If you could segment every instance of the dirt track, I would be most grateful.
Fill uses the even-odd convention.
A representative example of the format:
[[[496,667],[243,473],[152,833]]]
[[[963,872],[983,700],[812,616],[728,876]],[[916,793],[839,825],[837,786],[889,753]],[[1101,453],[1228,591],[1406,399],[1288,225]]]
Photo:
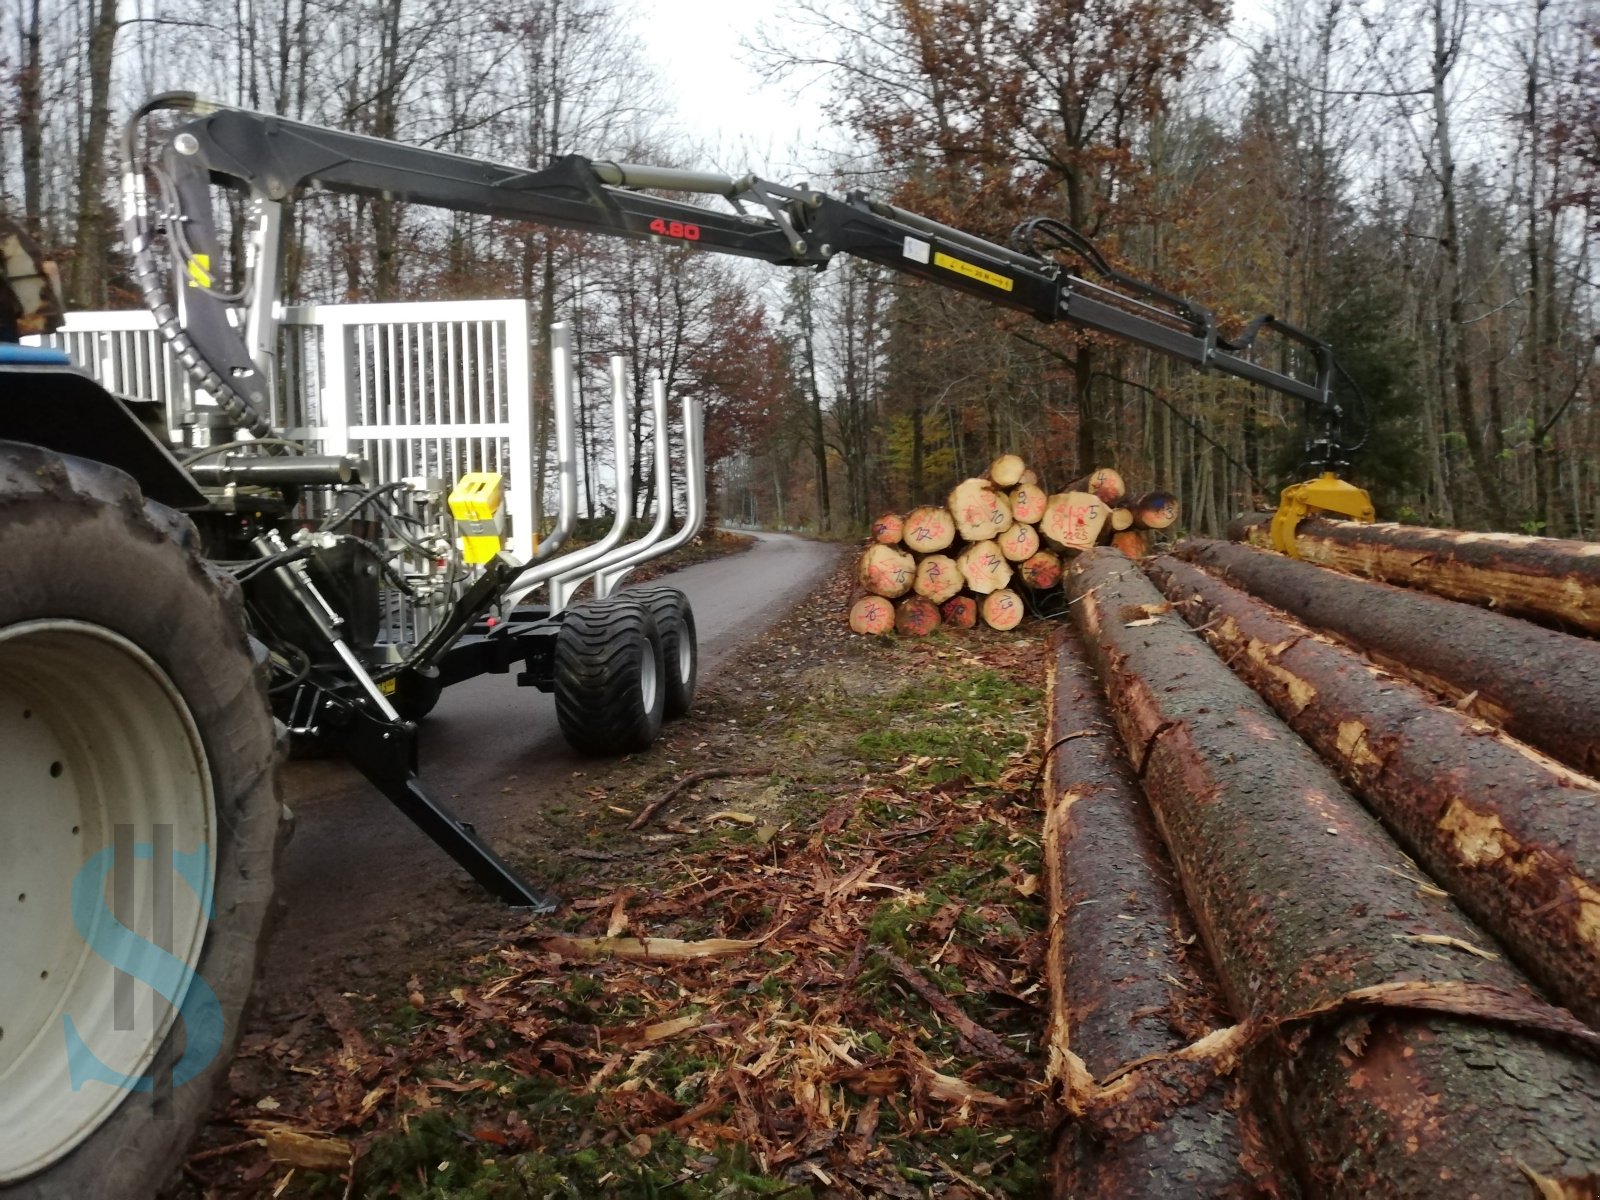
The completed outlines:
[[[465,933],[469,939],[517,923],[514,915],[482,894],[466,875],[353,770],[340,762],[306,761],[287,765],[284,797],[296,816],[295,832],[280,866],[278,890],[284,909],[267,949],[258,992],[265,1016],[282,1015],[301,1007],[310,991],[331,981],[351,987],[419,952],[431,958]],[[558,730],[551,698],[531,688],[518,688],[509,676],[484,676],[448,691],[423,727],[421,761],[424,781],[503,852],[532,849],[560,838],[546,812],[591,774],[594,763],[571,754]],[[692,566],[669,577],[691,599],[699,629],[702,685],[745,644],[806,597],[839,558],[839,548],[784,535],[762,534],[747,553]]]

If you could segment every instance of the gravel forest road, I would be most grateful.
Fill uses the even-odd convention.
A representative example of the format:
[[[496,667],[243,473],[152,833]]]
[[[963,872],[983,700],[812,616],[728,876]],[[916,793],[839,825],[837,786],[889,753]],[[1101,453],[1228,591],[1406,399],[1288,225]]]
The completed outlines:
[[[279,865],[278,893],[283,911],[266,949],[259,991],[267,1014],[300,1006],[310,988],[327,985],[356,987],[362,978],[394,965],[387,959],[402,948],[444,942],[466,911],[479,923],[494,921],[497,908],[510,924],[514,915],[483,895],[463,872],[350,767],[337,761],[298,761],[284,770],[284,799],[296,816],[295,831]],[[487,675],[448,690],[422,728],[420,758],[424,782],[500,849],[538,835],[538,807],[563,791],[588,761],[572,754],[559,732],[551,696],[515,685],[512,676]],[[662,580],[688,594],[697,620],[702,683],[810,593],[840,559],[842,548],[787,535],[761,533],[750,551],[686,568]]]

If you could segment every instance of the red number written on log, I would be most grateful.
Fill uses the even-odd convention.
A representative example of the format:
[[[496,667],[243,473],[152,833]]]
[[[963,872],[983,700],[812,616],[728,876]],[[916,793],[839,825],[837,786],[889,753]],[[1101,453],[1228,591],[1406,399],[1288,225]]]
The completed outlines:
[[[691,241],[698,241],[701,237],[701,230],[698,225],[676,221],[669,222],[661,218],[657,218],[651,222],[649,227],[651,232],[662,236]]]

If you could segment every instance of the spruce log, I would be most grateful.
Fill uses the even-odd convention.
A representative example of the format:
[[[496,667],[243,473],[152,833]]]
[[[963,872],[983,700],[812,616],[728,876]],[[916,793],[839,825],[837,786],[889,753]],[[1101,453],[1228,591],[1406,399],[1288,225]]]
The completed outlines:
[[[1173,1051],[1230,1020],[1204,956],[1189,948],[1193,939],[1165,852],[1076,637],[1065,627],[1051,637],[1044,798],[1044,857],[1049,929],[1045,975],[1050,997],[1047,1084],[1061,1131],[1051,1156],[1052,1194],[1057,1200],[1239,1196],[1276,1191],[1258,1184],[1247,1164],[1260,1163],[1276,1175],[1262,1151],[1262,1134],[1238,1076],[1222,1080],[1189,1105],[1138,1120],[1122,1139],[1100,1138],[1084,1122],[1067,1120],[1077,1107],[1071,1091],[1083,1068],[1096,1080],[1133,1060]]]
[[[925,597],[913,595],[900,600],[895,607],[894,629],[903,636],[924,637],[935,631],[941,623],[941,613],[938,605]]]
[[[1042,488],[1036,485],[1021,483],[1008,494],[1010,501],[1014,520],[1020,523],[1038,524],[1043,515],[1048,496]]]
[[[949,511],[941,506],[920,506],[907,514],[903,522],[902,538],[907,548],[919,554],[936,553],[949,548],[954,542],[956,535],[955,523]]]
[[[969,544],[956,559],[957,565],[965,579],[968,589],[980,595],[986,595],[1006,586],[1012,577],[1013,568],[993,541],[983,541]]]
[[[980,614],[987,625],[997,630],[1006,631],[1016,628],[1026,616],[1026,607],[1019,594],[1008,588],[1001,588],[982,598],[979,606]]]
[[[966,582],[954,559],[942,554],[932,554],[922,559],[917,566],[913,589],[916,594],[940,605],[961,591]]]
[[[1150,492],[1140,497],[1131,507],[1134,514],[1134,524],[1141,528],[1153,530],[1162,530],[1171,527],[1179,518],[1181,507],[1176,497],[1166,492]]]
[[[1094,545],[1108,516],[1108,507],[1090,492],[1069,491],[1049,496],[1039,527],[1041,537],[1061,549],[1084,550]]]
[[[1020,523],[1014,525],[995,540],[1004,556],[1013,563],[1022,563],[1040,550],[1040,538],[1034,526]]]
[[[1425,692],[1391,677],[1362,657],[1269,609],[1264,603],[1171,556],[1161,556],[1144,568],[1191,624],[1204,629],[1206,640],[1290,725],[1332,764],[1426,871],[1556,999],[1592,1026],[1600,1029],[1600,785],[1454,709],[1437,706]]]
[[[886,634],[895,627],[895,611],[892,602],[880,596],[870,594],[859,597],[852,605],[849,614],[849,624],[854,633],[876,635]]]
[[[992,462],[988,473],[989,479],[1004,489],[1012,488],[1019,482],[1026,467],[1024,460],[1018,455],[1008,453],[1000,455]]]
[[[890,512],[882,515],[873,521],[871,528],[872,540],[876,543],[888,545],[897,545],[901,542],[903,533],[903,520],[900,515]]]
[[[1035,590],[1050,590],[1060,584],[1062,565],[1059,557],[1051,551],[1041,550],[1023,562],[1018,567],[1018,574],[1022,583]]]
[[[1483,946],[1487,939],[1450,904],[1403,877],[1406,861],[1372,816],[1341,788],[1329,770],[1169,609],[1161,594],[1118,552],[1095,548],[1076,560],[1067,576],[1072,611],[1109,694],[1111,705],[1234,1013],[1248,1019],[1278,1020],[1331,1002],[1356,989],[1407,979],[1496,990],[1520,1011],[1552,1018],[1510,966],[1458,948]],[[1600,1162],[1600,1061],[1527,1030],[1481,1018],[1392,1007],[1364,1015],[1344,1011],[1298,1028],[1294,1037],[1262,1050],[1253,1065],[1309,1194],[1347,1198],[1529,1195],[1524,1168],[1552,1178],[1569,1177]]]
[[[1148,553],[1147,535],[1145,531],[1136,529],[1127,529],[1113,534],[1110,545],[1115,549],[1130,558],[1141,558]]]
[[[1123,500],[1127,493],[1123,477],[1114,468],[1102,467],[1096,469],[1084,478],[1070,484],[1065,490],[1091,493],[1108,506],[1115,506]]]
[[[875,543],[865,550],[858,561],[857,574],[858,581],[863,588],[871,593],[891,599],[905,595],[911,588],[914,581],[917,563],[912,555],[899,548]]]
[[[1463,532],[1388,524],[1367,524],[1327,519],[1306,519],[1296,529],[1296,547],[1302,560],[1375,579],[1423,589],[1450,599],[1471,603],[1593,634],[1600,634],[1600,543],[1497,533]],[[1270,526],[1272,513],[1243,515],[1230,525],[1229,538],[1271,550]]]
[[[960,483],[949,493],[947,506],[954,519],[957,534],[969,542],[988,541],[1009,529],[1013,522],[1009,501],[1005,493],[986,478],[971,478]]]
[[[942,623],[950,628],[963,630],[975,628],[978,617],[978,604],[976,599],[969,595],[958,595],[945,602],[941,607]]]
[[[1378,663],[1461,703],[1462,707],[1586,774],[1600,776],[1600,643],[1417,591],[1361,579],[1238,544],[1190,538],[1174,550],[1179,557],[1198,564],[1312,626],[1364,650]]]
[[[1115,532],[1122,532],[1132,528],[1135,522],[1134,512],[1129,508],[1125,507],[1113,507],[1110,512],[1108,522],[1110,529]]]

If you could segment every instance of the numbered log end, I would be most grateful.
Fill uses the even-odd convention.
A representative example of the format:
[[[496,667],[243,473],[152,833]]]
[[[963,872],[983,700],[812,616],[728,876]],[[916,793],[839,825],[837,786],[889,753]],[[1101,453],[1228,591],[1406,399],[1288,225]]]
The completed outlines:
[[[883,635],[895,629],[896,613],[893,604],[883,597],[869,594],[859,598],[852,604],[849,614],[849,625],[854,633],[869,635]]]
[[[910,591],[915,578],[917,564],[912,555],[901,549],[881,544],[874,544],[864,551],[858,563],[857,576],[859,584],[870,593],[890,599],[898,598]]]
[[[956,524],[949,510],[941,506],[922,506],[912,510],[903,520],[902,539],[906,547],[919,554],[937,553],[950,547],[956,538]]]
[[[1068,491],[1080,491],[1090,493],[1107,505],[1115,505],[1122,501],[1127,494],[1125,481],[1118,471],[1109,467],[1099,467],[1087,476],[1069,486]]]
[[[996,539],[1004,558],[1014,563],[1023,562],[1039,551],[1040,541],[1037,531],[1031,524],[1016,524]]]
[[[941,604],[958,594],[965,585],[965,579],[954,559],[942,554],[932,554],[922,559],[918,564],[913,589],[916,594],[929,600],[935,604]]]
[[[1153,530],[1164,530],[1176,523],[1181,513],[1181,508],[1178,499],[1169,493],[1161,492],[1150,492],[1141,497],[1132,507],[1135,517],[1135,524],[1141,528]]]
[[[894,546],[901,541],[903,534],[903,519],[898,513],[884,513],[874,520],[871,526],[871,538],[876,543]]]
[[[969,589],[976,594],[986,595],[1005,587],[1009,583],[1014,570],[994,541],[982,541],[970,544],[955,561]]]
[[[1020,564],[1018,568],[1018,574],[1022,582],[1032,589],[1041,591],[1054,589],[1061,583],[1062,565],[1059,556],[1047,550],[1041,550]]]
[[[1014,520],[1007,495],[987,478],[971,478],[957,485],[948,496],[948,508],[954,519],[956,534],[971,543],[992,539],[1010,528]]]
[[[921,637],[929,635],[941,625],[941,613],[938,605],[922,596],[908,596],[895,605],[894,628],[901,636]]]
[[[1026,467],[1024,461],[1020,456],[1008,453],[997,457],[992,463],[988,471],[989,479],[1002,488],[1011,488],[1019,482]]]
[[[1043,516],[1048,498],[1047,492],[1035,484],[1021,483],[1008,494],[1014,520],[1020,523],[1037,524]]]
[[[1002,588],[985,597],[981,603],[980,609],[983,620],[989,627],[1003,631],[1011,630],[1020,624],[1026,614],[1026,608],[1019,594],[1007,588]]]
[[[1092,493],[1076,491],[1050,495],[1039,528],[1040,534],[1048,543],[1060,549],[1081,551],[1095,545],[1101,530],[1108,518],[1109,508]]]
[[[974,628],[978,618],[978,602],[974,597],[967,595],[958,595],[946,601],[941,607],[941,614],[945,625],[951,628],[964,630]]]

